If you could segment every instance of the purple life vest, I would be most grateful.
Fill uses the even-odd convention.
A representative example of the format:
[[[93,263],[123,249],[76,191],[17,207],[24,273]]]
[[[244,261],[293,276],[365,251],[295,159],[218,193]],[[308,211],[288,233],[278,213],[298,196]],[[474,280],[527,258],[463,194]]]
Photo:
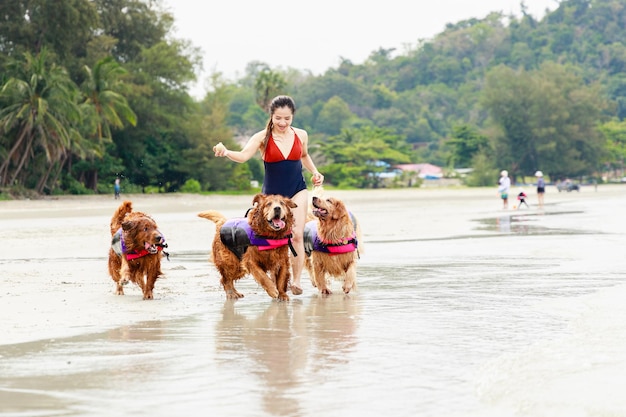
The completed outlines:
[[[327,253],[331,255],[335,255],[357,251],[358,247],[358,242],[354,231],[351,237],[346,237],[342,242],[334,243],[324,243],[319,237],[317,233],[317,220],[313,220],[306,223],[304,234],[305,251],[308,257],[312,251],[317,251]]]
[[[291,244],[291,233],[281,238],[274,238],[256,235],[249,224],[247,218],[243,217],[241,218],[235,218],[227,220],[222,226],[220,230],[220,238],[222,242],[227,247],[240,259],[250,245],[256,246],[260,251],[274,249]]]

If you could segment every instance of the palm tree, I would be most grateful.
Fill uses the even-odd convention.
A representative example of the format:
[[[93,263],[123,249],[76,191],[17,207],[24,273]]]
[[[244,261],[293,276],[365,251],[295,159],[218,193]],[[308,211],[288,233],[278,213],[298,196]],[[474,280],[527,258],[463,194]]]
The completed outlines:
[[[76,101],[76,88],[64,68],[54,65],[48,66],[46,62],[47,50],[43,50],[36,57],[28,53],[24,53],[24,61],[12,60],[8,66],[10,77],[0,91],[0,95],[5,106],[0,111],[0,133],[6,140],[8,150],[0,164],[0,185],[4,186],[15,183],[18,178],[26,179],[28,174],[24,169],[35,156],[36,152],[44,151],[47,163],[53,165],[63,159],[71,146],[72,128],[80,122],[80,114]],[[47,178],[38,182],[42,184],[37,191],[41,192]]]
[[[111,139],[111,127],[118,128],[124,128],[123,119],[130,123],[132,126],[136,126],[136,115],[130,107],[125,97],[118,92],[122,85],[120,78],[126,74],[126,70],[111,57],[107,57],[97,62],[92,71],[88,66],[83,67],[88,76],[82,86],[82,90],[85,97],[85,104],[93,107],[96,116],[97,124],[97,138],[101,140],[104,139]]]
[[[84,67],[87,77],[81,87],[85,100],[81,107],[87,116],[87,120],[96,128],[88,134],[94,139],[88,158],[90,159],[102,157],[106,143],[112,141],[112,128],[124,128],[124,120],[135,127],[137,120],[136,115],[130,107],[125,97],[117,91],[123,87],[121,77],[126,74],[126,70],[111,57],[107,57],[97,62],[92,71],[88,66]],[[91,170],[91,181],[90,188],[97,189],[97,170],[94,165]]]
[[[268,69],[264,69],[259,74],[255,82],[255,86],[256,102],[264,111],[268,111],[270,102],[272,98],[284,91],[287,84],[284,78],[280,73],[274,72]]]

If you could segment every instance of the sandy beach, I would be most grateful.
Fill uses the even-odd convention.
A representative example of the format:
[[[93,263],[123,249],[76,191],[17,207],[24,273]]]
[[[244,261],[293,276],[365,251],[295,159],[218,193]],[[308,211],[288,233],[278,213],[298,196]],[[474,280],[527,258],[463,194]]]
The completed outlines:
[[[252,196],[204,196],[179,194],[175,195],[124,195],[118,202],[110,196],[74,196],[37,200],[0,201],[0,238],[5,244],[1,254],[0,303],[3,313],[20,320],[3,320],[0,324],[0,344],[10,344],[41,339],[68,336],[147,320],[171,318],[187,315],[202,309],[207,297],[222,297],[218,275],[208,260],[214,228],[210,222],[196,217],[197,212],[208,209],[220,210],[229,217],[241,216],[251,204]],[[482,216],[492,216],[500,213],[500,203],[493,189],[461,190],[442,189],[410,190],[342,191],[327,193],[341,198],[358,212],[363,226],[365,247],[371,242],[439,238],[475,234],[473,220]],[[155,296],[158,302],[137,302],[141,295],[137,288],[129,287],[125,298],[113,295],[114,285],[108,275],[106,260],[110,243],[109,221],[116,207],[125,199],[132,201],[135,209],[149,213],[156,219],[168,242],[171,260],[162,262],[166,277],[157,282]],[[179,261],[194,257],[198,268],[191,271]],[[304,282],[309,293],[313,290],[305,277]],[[397,223],[401,229],[389,226]]]
[[[222,297],[218,274],[207,261],[215,228],[210,222],[196,217],[197,212],[208,209],[221,210],[229,217],[241,216],[252,201],[252,196],[204,196],[180,195],[124,195],[118,202],[110,196],[73,196],[36,200],[0,201],[0,239],[5,243],[0,259],[2,265],[0,303],[3,315],[20,319],[0,321],[0,344],[10,344],[42,339],[69,336],[147,320],[173,318],[190,314],[202,309],[207,297]],[[364,243],[394,240],[433,239],[475,233],[472,219],[499,213],[500,203],[492,189],[468,190],[427,189],[422,190],[341,191],[328,193],[340,197],[351,207],[356,207],[363,225]],[[107,272],[107,259],[110,240],[108,228],[111,215],[123,199],[132,201],[135,209],[149,213],[156,219],[168,242],[171,260],[162,262],[166,277],[157,282],[155,294],[156,302],[137,302],[141,292],[130,285],[124,298],[113,295],[114,286]],[[179,260],[194,257],[198,268],[190,271]],[[398,223],[400,228],[390,227],[390,223]],[[308,292],[313,291],[305,277]]]
[[[288,345],[298,340],[325,341],[312,328],[328,326],[341,357],[334,358],[353,370],[349,381],[372,378],[370,373],[384,370],[393,374],[393,392],[377,387],[377,394],[396,405],[385,408],[399,415],[413,415],[426,405],[415,397],[395,403],[405,390],[422,390],[403,374],[412,366],[429,368],[428,360],[403,350],[405,368],[397,368],[392,357],[367,364],[365,343],[375,352],[377,327],[393,333],[395,343],[381,345],[377,357],[405,343],[411,353],[432,336],[432,342],[446,340],[460,349],[441,359],[442,368],[423,381],[432,397],[426,415],[495,416],[626,415],[626,403],[616,390],[625,383],[626,355],[622,351],[626,330],[624,286],[626,227],[622,214],[626,199],[626,185],[583,187],[581,192],[561,193],[549,186],[543,210],[537,207],[534,189],[526,187],[530,208],[502,210],[495,188],[467,189],[440,188],[326,192],[345,201],[361,222],[364,234],[358,290],[354,298],[342,298],[338,284],[326,306],[304,275],[304,294],[286,303],[273,302],[249,277],[237,284],[247,296],[233,305],[226,302],[216,269],[208,262],[214,225],[196,216],[201,210],[218,209],[229,217],[242,216],[253,196],[125,195],[118,202],[111,196],[86,196],[24,201],[0,201],[0,238],[4,244],[0,257],[0,374],[0,405],[0,415],[52,415],[52,409],[63,415],[105,415],[111,404],[81,412],[66,404],[42,402],[42,414],[35,414],[25,381],[21,387],[19,362],[64,340],[74,343],[92,335],[140,332],[159,327],[148,343],[172,343],[168,332],[173,331],[190,342],[201,337],[197,330],[181,331],[202,318],[216,328],[205,337],[216,342],[215,356],[225,355],[221,335],[242,338],[238,325],[253,333],[274,325],[282,313],[290,317]],[[166,237],[170,259],[163,262],[164,278],[157,281],[154,300],[143,301],[140,289],[128,285],[125,296],[114,296],[114,285],[107,272],[109,218],[117,206],[125,199],[133,201],[135,209],[151,213]],[[234,412],[240,415],[315,415],[321,411],[311,397],[302,403],[300,411],[269,407],[266,389],[302,398],[315,384],[309,357],[283,376],[296,393],[270,379],[258,382],[247,374],[246,388],[259,391],[261,408],[256,413],[241,413],[245,407],[180,391],[156,416],[189,411],[178,400],[191,394],[191,404],[208,406],[220,413]],[[361,396],[359,405],[335,405],[333,416],[378,409]],[[338,388],[357,394],[345,375],[345,382],[325,382],[318,395],[329,395]],[[265,348],[248,344],[244,336],[242,348],[225,353],[230,357]],[[450,366],[463,352],[469,368]],[[457,407],[444,405],[446,395],[459,396]],[[482,332],[495,335],[491,342],[471,338]],[[271,357],[257,357],[256,362],[273,369]],[[312,379],[298,390],[296,380],[304,376]],[[445,387],[458,378],[464,381],[449,392]],[[450,318],[450,327],[433,326],[445,317]],[[350,320],[337,325],[336,316],[347,313]],[[460,323],[473,316],[473,330]],[[133,410],[116,403],[122,416]],[[74,399],[72,403],[93,404],[94,400]],[[438,386],[440,375],[448,375],[447,383]],[[205,366],[213,370],[216,358],[210,358]],[[500,320],[510,320],[503,329],[498,330]],[[439,348],[427,354],[442,355]],[[335,378],[342,372],[333,366]],[[527,387],[518,393],[520,383]],[[332,313],[320,313],[322,307]]]

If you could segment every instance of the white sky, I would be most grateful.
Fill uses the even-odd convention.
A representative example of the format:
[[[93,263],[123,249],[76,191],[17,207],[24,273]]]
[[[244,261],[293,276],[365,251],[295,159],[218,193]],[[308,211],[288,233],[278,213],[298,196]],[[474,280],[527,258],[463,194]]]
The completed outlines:
[[[353,1],[343,0],[289,1],[231,0],[208,1],[204,0],[163,0],[163,6],[175,16],[176,38],[187,39],[202,50],[204,71],[199,77],[198,85],[191,89],[193,94],[201,97],[205,78],[212,72],[219,71],[232,82],[244,74],[246,65],[251,61],[261,61],[273,68],[308,70],[317,75],[322,74],[329,68],[336,68],[343,58],[361,65],[372,52],[382,48],[396,48],[396,53],[402,53],[422,39],[428,39],[443,31],[446,24],[473,18],[484,18],[489,12],[498,11],[520,15],[520,3],[524,2],[529,13],[537,18],[543,17],[546,9],[553,10],[558,7],[558,0],[387,0],[381,1],[369,0]]]

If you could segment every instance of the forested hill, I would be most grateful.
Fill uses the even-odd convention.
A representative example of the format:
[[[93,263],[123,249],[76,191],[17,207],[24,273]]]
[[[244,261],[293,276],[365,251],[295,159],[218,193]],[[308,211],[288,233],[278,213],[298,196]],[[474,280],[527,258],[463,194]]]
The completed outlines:
[[[272,68],[261,62],[250,62],[245,75],[235,82],[225,81],[219,73],[211,75],[211,89],[200,103],[190,97],[186,86],[198,70],[199,51],[187,41],[172,37],[173,17],[161,9],[158,1],[128,0],[74,0],[61,4],[51,0],[14,0],[0,5],[0,190],[33,189],[41,193],[111,192],[114,177],[121,177],[124,191],[183,191],[247,189],[251,179],[262,180],[262,167],[257,158],[241,165],[213,157],[212,146],[220,139],[232,149],[267,123],[266,104],[276,94],[292,94],[298,106],[294,124],[309,131],[312,155],[329,184],[345,187],[379,187],[380,172],[400,163],[430,162],[450,168],[475,168],[468,182],[474,185],[492,185],[498,171],[506,168],[515,176],[529,176],[539,168],[553,179],[568,176],[603,175],[621,168],[626,152],[626,4],[621,0],[566,0],[539,21],[524,13],[520,18],[497,13],[452,24],[432,39],[417,41],[408,51],[374,50],[365,63],[356,64],[346,60],[319,77],[291,68]]]

